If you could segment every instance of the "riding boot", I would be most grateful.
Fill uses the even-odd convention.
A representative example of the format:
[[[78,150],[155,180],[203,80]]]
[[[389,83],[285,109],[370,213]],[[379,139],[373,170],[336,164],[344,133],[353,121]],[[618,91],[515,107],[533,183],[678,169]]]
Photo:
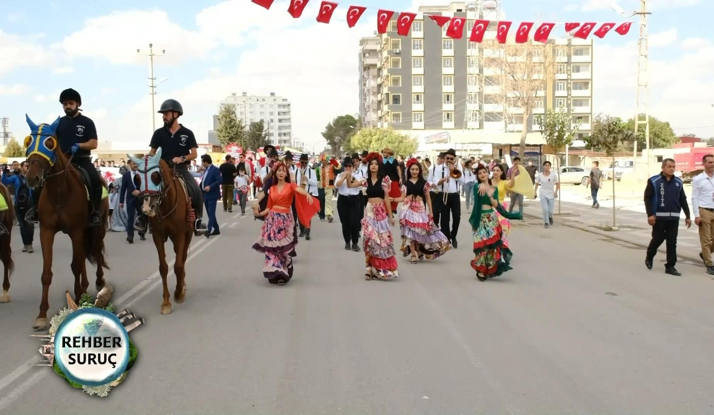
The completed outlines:
[[[0,211],[0,237],[7,235],[9,234],[8,230],[5,226],[3,222],[5,217],[6,211],[2,211],[1,213]]]
[[[36,189],[33,189],[32,200],[32,206],[27,212],[25,216],[25,221],[32,223],[38,223],[38,204],[40,197],[41,192],[43,188],[38,186]]]
[[[92,198],[92,211],[90,214],[89,222],[90,226],[102,226],[102,219],[100,214],[101,206],[102,187],[101,185],[97,188],[93,189],[91,200]]]
[[[195,213],[196,219],[194,223],[194,230],[196,235],[202,234],[206,234],[208,231],[206,224],[204,224],[202,220],[203,208],[203,201],[197,198],[196,199],[192,199],[193,208]]]

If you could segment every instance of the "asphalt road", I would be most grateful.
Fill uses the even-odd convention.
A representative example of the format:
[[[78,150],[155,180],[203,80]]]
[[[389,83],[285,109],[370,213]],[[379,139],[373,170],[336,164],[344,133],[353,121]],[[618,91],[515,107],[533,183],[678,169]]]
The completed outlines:
[[[205,414],[228,413],[263,414],[606,414],[714,414],[714,353],[714,283],[698,265],[679,264],[683,277],[665,276],[661,254],[653,271],[645,270],[642,250],[562,226],[544,230],[535,219],[515,227],[510,239],[515,253],[512,272],[488,282],[479,282],[469,267],[468,221],[462,220],[461,247],[432,263],[411,264],[399,255],[401,279],[391,282],[363,280],[363,254],[343,250],[339,223],[316,222],[312,241],[299,241],[295,278],[286,287],[270,286],[261,274],[262,256],[251,249],[261,223],[220,212],[221,237],[194,240],[187,269],[187,301],[174,306],[172,315],[160,316],[161,292],[155,248],[150,240],[127,245],[122,234],[108,233],[109,280],[114,286],[117,309],[129,308],[148,322],[131,333],[140,356],[127,381],[102,399],[71,388],[49,368],[28,366],[38,359],[39,341],[29,337],[39,307],[41,255],[20,253],[19,237],[14,242],[17,269],[12,282],[12,303],[0,305],[0,414]],[[68,238],[61,236],[56,251],[50,313],[65,305],[64,290],[72,290]],[[172,293],[176,279],[170,274]]]

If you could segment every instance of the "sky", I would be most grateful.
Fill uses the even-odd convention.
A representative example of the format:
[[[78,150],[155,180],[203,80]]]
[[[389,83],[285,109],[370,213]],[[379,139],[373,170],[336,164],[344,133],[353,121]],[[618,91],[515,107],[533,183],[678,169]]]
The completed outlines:
[[[446,4],[444,0],[358,0],[340,4],[329,25],[315,22],[320,0],[310,0],[301,18],[295,20],[287,13],[288,1],[276,0],[269,11],[246,0],[211,1],[119,0],[88,0],[81,2],[62,0],[0,0],[0,117],[10,118],[10,129],[19,140],[29,131],[24,119],[26,113],[36,122],[51,122],[62,113],[58,98],[61,90],[71,87],[82,93],[84,114],[95,120],[100,141],[151,141],[153,116],[148,85],[148,57],[137,54],[137,48],[147,52],[149,43],[166,54],[154,59],[155,78],[163,81],[157,88],[156,109],[165,98],[178,98],[185,110],[181,122],[195,133],[198,143],[205,143],[220,102],[233,92],[261,95],[273,92],[292,101],[293,136],[320,149],[323,127],[338,115],[359,113],[358,66],[359,37],[372,35],[376,27],[376,8],[414,12],[420,4]],[[670,122],[677,134],[693,134],[705,138],[714,137],[714,36],[709,21],[714,12],[714,0],[648,0],[650,11],[650,115]],[[626,37],[610,32],[604,39],[594,38],[593,112],[629,118],[635,113],[638,24],[634,24]],[[626,20],[611,8],[612,0],[501,0],[508,21],[619,22]],[[355,27],[347,27],[343,14],[351,4],[370,7]],[[620,8],[629,13],[639,8],[640,0],[616,0]],[[563,35],[562,26],[556,27],[551,35]]]

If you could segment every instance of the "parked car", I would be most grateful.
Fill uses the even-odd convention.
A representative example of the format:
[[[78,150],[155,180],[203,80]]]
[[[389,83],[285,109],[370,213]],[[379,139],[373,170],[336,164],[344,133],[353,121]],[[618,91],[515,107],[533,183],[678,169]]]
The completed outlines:
[[[565,166],[560,168],[559,180],[561,184],[575,184],[573,185],[587,184],[589,179],[590,174],[590,170],[582,167],[576,166]]]

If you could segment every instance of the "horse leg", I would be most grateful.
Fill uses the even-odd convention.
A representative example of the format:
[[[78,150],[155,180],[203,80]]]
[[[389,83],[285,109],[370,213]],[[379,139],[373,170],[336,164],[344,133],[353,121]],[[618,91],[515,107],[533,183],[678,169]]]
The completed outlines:
[[[12,260],[12,253],[11,248],[10,239],[9,235],[1,240],[0,241],[0,247],[1,251],[0,254],[4,267],[4,273],[3,290],[0,296],[0,303],[7,303],[11,301],[9,293],[10,285],[10,278],[11,268],[13,267]]]
[[[102,236],[97,242],[94,248],[96,253],[95,256],[97,265],[96,266],[96,277],[95,286],[98,291],[102,289],[105,285],[106,281],[104,277],[104,270],[103,270],[106,265],[106,260],[104,256],[104,251],[105,247],[104,242],[105,231],[102,231]]]
[[[55,234],[51,229],[40,227],[40,237],[43,260],[43,270],[41,279],[43,288],[42,297],[40,308],[40,312],[33,326],[34,329],[39,330],[47,329],[48,325],[47,316],[47,312],[49,308],[49,300],[48,302],[49,290],[53,276],[52,272],[53,252],[53,246]]]
[[[71,264],[71,268],[75,279],[75,302],[79,303],[83,293],[86,293],[89,285],[86,268],[86,256],[84,248],[84,231],[82,230],[70,235],[72,246],[73,255]]]
[[[176,259],[174,267],[175,274],[177,278],[177,286],[174,294],[174,298],[177,303],[183,303],[185,300],[186,289],[187,289],[185,281],[185,263],[187,258],[186,251],[186,240],[185,235],[180,235],[174,243],[174,250],[176,255]]]
[[[168,288],[167,278],[168,272],[168,265],[165,258],[165,254],[164,237],[155,229],[152,235],[158,253],[160,265],[159,269],[163,284],[163,301],[161,307],[161,315],[170,314],[172,310],[172,306],[170,300],[170,294]]]

